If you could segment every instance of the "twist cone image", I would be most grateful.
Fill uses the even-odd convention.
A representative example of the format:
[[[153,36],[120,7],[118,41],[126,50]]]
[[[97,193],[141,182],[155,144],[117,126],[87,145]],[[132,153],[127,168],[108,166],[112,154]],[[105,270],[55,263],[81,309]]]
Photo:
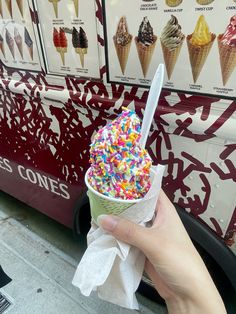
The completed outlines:
[[[12,55],[13,59],[15,59],[15,52],[14,41],[9,31],[8,30],[7,28],[6,30],[6,42]]]
[[[181,4],[183,0],[166,0],[166,5],[170,6],[171,7],[175,7]]]
[[[80,26],[79,33],[75,27],[74,26],[72,33],[72,43],[76,53],[79,54],[81,66],[84,68],[85,58],[86,53],[87,55],[88,49],[88,41],[87,36],[83,28],[81,27]]]
[[[12,5],[12,0],[5,0],[7,8],[10,14],[11,18],[13,18]]]
[[[50,1],[53,5],[54,11],[56,18],[58,18],[58,2],[61,0],[49,0],[49,3]]]
[[[129,55],[131,45],[132,41],[132,35],[128,33],[128,28],[126,18],[122,16],[118,24],[117,30],[115,36],[113,36],[113,40],[115,47],[120,66],[123,75],[124,75]]]
[[[3,19],[3,11],[2,4],[2,0],[0,0],[0,14],[2,17]]]
[[[67,40],[65,33],[65,31],[61,28],[60,28],[58,33],[58,30],[55,28],[54,27],[53,34],[53,39],[54,45],[57,51],[60,55],[63,66],[65,66],[65,54],[67,53],[67,49],[68,45]]]
[[[212,3],[213,2],[215,1],[213,0],[197,0],[197,3],[201,5],[207,5]]]
[[[20,36],[19,32],[15,26],[14,31],[14,39],[18,49],[23,60],[23,41],[21,35]]]
[[[216,35],[212,33],[210,33],[208,26],[203,15],[202,14],[199,18],[193,34],[188,35],[187,38],[187,43],[189,55],[193,78],[194,83],[196,83],[208,56],[214,41],[216,37]]]
[[[23,0],[16,0],[16,2],[17,4],[22,17],[24,18],[24,13]]]
[[[173,71],[181,50],[184,40],[185,36],[184,35],[181,31],[181,27],[178,23],[178,22],[177,18],[173,15],[171,15],[171,19],[168,22],[164,28],[160,38],[163,54],[167,73],[168,79],[170,79]]]
[[[0,50],[1,50],[4,57],[5,57],[5,53],[4,42],[3,38],[0,34]]]
[[[144,17],[142,22],[139,28],[138,36],[135,39],[136,46],[143,74],[144,77],[146,77],[149,68],[150,62],[151,62],[157,39],[157,38],[158,37],[153,34],[153,29],[150,24],[150,23],[147,18],[148,17]]]
[[[79,15],[79,0],[73,0],[74,4],[75,12],[77,19]]]
[[[24,33],[24,41],[28,49],[29,54],[32,60],[34,59],[33,50],[33,42],[28,31],[26,27],[25,26]]]
[[[218,41],[218,46],[220,59],[220,63],[222,76],[223,85],[225,86],[227,83],[232,74],[236,67],[236,16],[235,14],[232,18],[231,16],[230,22],[226,29],[224,34],[220,34],[217,39]]]

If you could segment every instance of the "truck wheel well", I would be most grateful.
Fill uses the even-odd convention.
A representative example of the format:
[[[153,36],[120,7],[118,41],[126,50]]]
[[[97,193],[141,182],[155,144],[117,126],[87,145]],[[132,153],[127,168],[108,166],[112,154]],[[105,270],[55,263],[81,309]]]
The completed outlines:
[[[74,236],[77,237],[80,235],[84,235],[87,234],[90,228],[90,224],[91,218],[89,200],[86,192],[83,192],[82,196],[78,200],[74,209],[73,222],[73,228]]]

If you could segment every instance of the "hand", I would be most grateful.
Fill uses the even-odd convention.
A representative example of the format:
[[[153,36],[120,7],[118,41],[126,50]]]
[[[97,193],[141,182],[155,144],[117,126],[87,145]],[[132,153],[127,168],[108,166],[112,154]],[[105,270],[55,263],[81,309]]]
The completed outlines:
[[[165,299],[169,313],[200,313],[218,313],[216,314],[226,313],[224,305],[220,296],[200,256],[191,241],[173,205],[162,190],[157,203],[156,212],[156,217],[151,228],[147,228],[137,225],[130,221],[121,218],[117,216],[100,216],[98,220],[101,227],[118,239],[138,248],[144,253],[147,258],[145,268],[146,272],[154,284],[156,289],[162,298]]]

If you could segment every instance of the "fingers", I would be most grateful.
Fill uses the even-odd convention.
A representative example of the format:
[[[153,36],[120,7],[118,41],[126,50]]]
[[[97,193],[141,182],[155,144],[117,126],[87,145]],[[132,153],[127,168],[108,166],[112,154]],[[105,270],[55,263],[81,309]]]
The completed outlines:
[[[98,223],[102,228],[110,233],[118,239],[131,245],[137,246],[140,250],[144,251],[147,245],[148,241],[148,229],[134,223],[128,220],[121,218],[117,216],[107,215],[102,215],[98,217]]]

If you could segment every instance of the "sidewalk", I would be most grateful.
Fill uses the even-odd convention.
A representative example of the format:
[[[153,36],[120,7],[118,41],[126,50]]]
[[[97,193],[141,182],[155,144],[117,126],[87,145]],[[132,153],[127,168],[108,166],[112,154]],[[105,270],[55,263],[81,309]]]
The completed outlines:
[[[82,313],[120,314],[133,313],[136,311],[127,310],[98,299],[95,293],[89,298],[82,296],[77,288],[73,287],[71,283],[78,261],[57,248],[36,234],[29,230],[19,222],[7,215],[0,209],[0,263],[7,274],[12,278],[12,282],[4,288],[0,290],[1,294],[5,295],[12,304],[3,314],[17,314],[67,314]],[[140,313],[150,314],[155,313],[164,314],[163,308],[141,296],[137,296],[140,306]]]

